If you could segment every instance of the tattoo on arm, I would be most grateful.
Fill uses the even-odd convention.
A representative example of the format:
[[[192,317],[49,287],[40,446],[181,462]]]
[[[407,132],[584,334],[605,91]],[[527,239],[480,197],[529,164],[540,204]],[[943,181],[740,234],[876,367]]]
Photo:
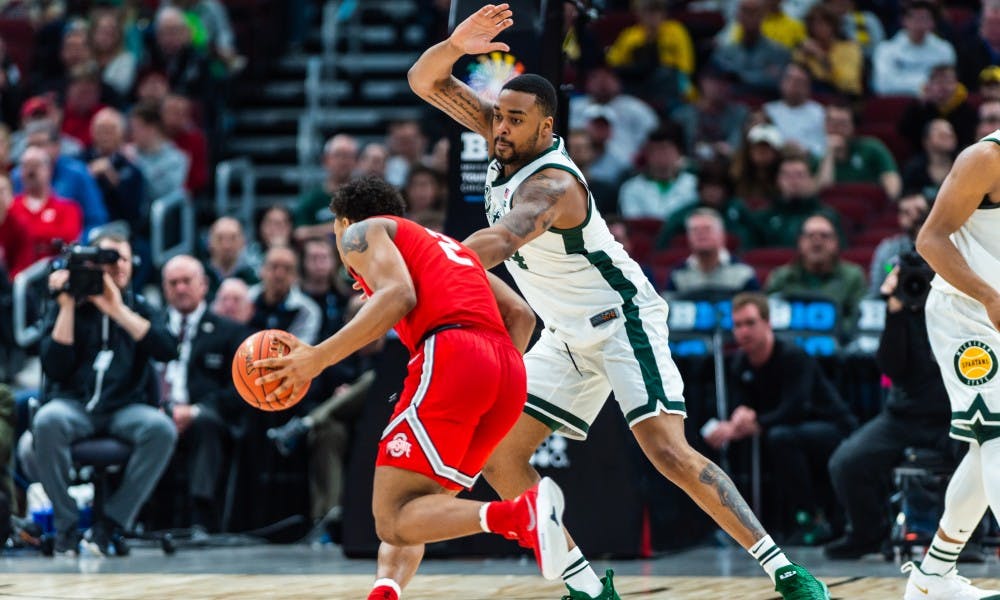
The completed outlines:
[[[527,179],[517,191],[515,197],[515,206],[501,222],[505,227],[518,237],[523,238],[536,230],[546,231],[551,228],[556,216],[555,208],[560,199],[564,197],[567,187],[565,181],[551,177],[541,172]]]
[[[715,488],[718,494],[720,504],[731,511],[737,518],[742,526],[753,535],[754,539],[758,540],[766,536],[766,532],[755,515],[740,494],[731,480],[722,469],[713,463],[709,463],[702,471],[699,476],[699,481],[707,486]]]
[[[482,133],[489,124],[489,119],[493,109],[488,111],[480,99],[474,94],[460,86],[454,79],[447,79],[442,86],[431,93],[429,100],[432,104],[472,131]]]
[[[370,225],[369,221],[361,221],[355,223],[348,227],[342,236],[341,245],[345,253],[352,252],[364,253],[368,248],[368,242],[366,238],[367,232]]]

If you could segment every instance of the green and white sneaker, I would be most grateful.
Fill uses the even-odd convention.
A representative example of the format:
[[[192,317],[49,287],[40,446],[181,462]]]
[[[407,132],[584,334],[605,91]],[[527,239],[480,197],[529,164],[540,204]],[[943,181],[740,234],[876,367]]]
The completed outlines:
[[[567,585],[570,595],[563,596],[561,600],[621,600],[613,585],[613,577],[614,573],[612,569],[607,569],[605,578],[601,578],[604,588],[598,596],[592,597],[580,591],[575,590]]]
[[[809,573],[805,568],[793,563],[793,564],[779,568],[775,573],[775,591],[779,593],[784,600],[829,600],[830,596],[827,586]]]
[[[909,577],[904,595],[904,600],[1000,600],[1000,591],[984,589],[973,586],[969,580],[958,575],[957,569],[953,568],[944,575],[936,575],[924,573],[917,562],[906,562],[901,569],[903,573],[909,573]]]

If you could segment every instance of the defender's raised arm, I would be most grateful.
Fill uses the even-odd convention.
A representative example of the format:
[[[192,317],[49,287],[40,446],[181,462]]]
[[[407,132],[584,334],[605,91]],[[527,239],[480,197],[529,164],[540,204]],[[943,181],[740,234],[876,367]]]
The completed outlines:
[[[513,24],[512,15],[508,4],[485,6],[457,26],[448,39],[433,46],[424,52],[408,72],[408,81],[412,90],[420,97],[444,112],[461,125],[489,139],[493,109],[492,105],[479,97],[468,86],[452,75],[453,65],[465,54],[475,55],[496,51],[509,51],[509,46],[504,43],[491,41],[501,32]]]

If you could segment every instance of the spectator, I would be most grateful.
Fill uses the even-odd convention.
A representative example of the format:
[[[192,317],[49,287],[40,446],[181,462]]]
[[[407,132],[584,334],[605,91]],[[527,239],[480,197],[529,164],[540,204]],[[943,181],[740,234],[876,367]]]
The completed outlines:
[[[599,115],[605,117],[611,125],[611,136],[607,143],[621,160],[630,164],[642,147],[650,133],[658,127],[659,119],[650,106],[634,96],[622,92],[621,82],[616,72],[608,66],[598,65],[588,73],[586,81],[586,94],[573,97],[570,101],[569,119],[571,128],[575,129],[587,127],[588,121]]]
[[[358,159],[355,171],[356,176],[360,177],[369,176],[385,179],[386,167],[388,156],[388,151],[384,144],[372,142],[365,145]]]
[[[974,138],[978,140],[991,135],[1000,128],[1000,100],[984,100],[978,109],[978,122]]]
[[[829,93],[834,92],[859,97],[863,89],[863,76],[864,59],[860,45],[845,38],[842,32],[840,17],[827,6],[823,4],[815,4],[806,15],[808,37],[793,53],[793,60],[804,65],[818,86],[818,91]]]
[[[887,510],[892,489],[891,474],[907,447],[943,447],[946,443],[950,414],[948,398],[928,340],[923,304],[908,307],[898,297],[898,268],[881,285],[881,294],[888,296],[885,322],[875,359],[880,371],[892,379],[892,384],[881,412],[844,441],[829,460],[829,472],[835,493],[847,516],[848,533],[825,547],[825,555],[832,559],[857,559],[868,553],[881,551],[883,542],[888,539],[892,520]]]
[[[569,2],[563,2],[563,30],[565,34],[562,46],[563,63],[562,74],[562,81],[578,89],[583,89],[586,77],[589,71],[604,60],[604,50],[590,25],[590,18],[574,4]],[[450,7],[450,0],[442,0],[445,7]]]
[[[189,23],[196,20],[204,30],[205,45],[210,54],[218,58],[226,67],[231,74],[241,71],[246,66],[246,58],[240,55],[236,49],[234,32],[225,6],[217,0],[175,0],[171,3],[185,11]]]
[[[118,488],[104,503],[104,519],[93,525],[90,538],[102,554],[107,554],[112,546],[119,557],[129,551],[120,534],[132,528],[135,517],[170,460],[177,434],[169,418],[155,407],[156,401],[149,393],[152,373],[150,360],[169,361],[177,358],[177,341],[145,301],[126,292],[131,278],[132,255],[128,241],[121,237],[105,236],[96,242],[99,247],[117,251],[121,258],[114,264],[105,266],[104,294],[80,301],[63,290],[70,276],[66,270],[55,271],[49,278],[49,289],[58,293],[55,313],[50,317],[47,335],[42,338],[40,352],[42,367],[48,380],[45,402],[34,417],[32,428],[39,480],[52,503],[56,530],[55,552],[76,552],[80,540],[77,503],[68,493],[72,442],[97,434],[109,434],[128,442],[133,448]]]
[[[191,525],[202,531],[217,531],[219,526],[218,502],[224,465],[224,448],[231,438],[229,424],[237,421],[243,405],[231,383],[231,366],[236,350],[248,334],[243,326],[207,311],[206,296],[208,290],[206,274],[200,262],[190,256],[180,255],[169,260],[163,267],[162,276],[164,297],[167,307],[167,329],[179,341],[176,359],[162,364],[162,390],[161,405],[165,413],[172,418],[179,439],[177,458],[184,460],[182,469],[186,476],[187,498],[192,509]]]
[[[683,135],[678,125],[669,122],[650,135],[643,152],[644,166],[643,172],[627,180],[622,184],[619,196],[619,207],[624,218],[652,218],[667,220],[677,211],[697,202],[697,176],[684,170]]]
[[[108,222],[108,214],[99,188],[83,162],[62,154],[58,129],[51,123],[43,120],[31,124],[26,131],[28,145],[40,147],[48,154],[50,167],[48,175],[51,179],[47,184],[57,196],[76,202],[82,210],[84,222],[84,235],[94,228]],[[11,179],[15,193],[19,193],[27,186],[27,182],[23,181],[21,166],[12,170]]]
[[[189,168],[188,158],[167,138],[159,105],[151,103],[144,102],[135,105],[130,113],[129,121],[133,144],[129,149],[132,158],[144,175],[147,183],[147,197],[151,203],[170,195],[184,192]]]
[[[64,96],[70,75],[77,67],[84,67],[92,63],[93,58],[89,44],[89,31],[86,22],[81,20],[75,20],[67,24],[63,31],[60,46],[58,63],[50,70],[36,70],[35,81],[32,89],[35,94],[44,95],[51,95],[60,99]]]
[[[390,154],[386,166],[386,181],[397,187],[403,187],[410,168],[423,162],[427,147],[427,139],[421,129],[419,122],[414,120],[394,122],[389,125],[386,142]],[[329,197],[325,202],[329,205]],[[358,152],[355,148],[355,157]]]
[[[595,154],[590,166],[590,178],[611,186],[620,186],[621,181],[630,170],[632,165],[632,160],[620,146],[616,146],[613,141],[617,127],[614,122],[614,115],[608,107],[599,105],[588,107],[585,113],[586,125],[586,131],[591,139]]]
[[[810,98],[811,92],[811,78],[809,73],[801,64],[789,63],[785,69],[780,84],[780,99],[766,103],[763,108],[766,115],[779,131],[787,144],[799,147],[815,158],[820,158],[825,154],[826,141],[823,106]]]
[[[127,98],[131,93],[136,78],[137,64],[136,56],[126,48],[123,27],[123,15],[119,9],[107,7],[103,7],[95,10],[91,17],[92,27],[90,33],[90,44],[104,83],[113,89],[120,98]]]
[[[164,130],[168,138],[188,157],[189,169],[185,187],[191,194],[197,196],[206,193],[209,180],[209,167],[208,146],[205,134],[196,124],[193,117],[190,99],[177,94],[168,94],[161,105],[161,112]]]
[[[828,497],[830,485],[824,467],[837,446],[856,425],[855,419],[817,362],[792,342],[776,339],[769,320],[769,305],[767,297],[756,292],[736,295],[732,303],[733,334],[739,349],[729,364],[728,374],[729,406],[735,406],[728,420],[720,422],[705,433],[706,442],[717,449],[733,441],[759,435],[772,469],[780,465],[781,472],[768,479],[775,481],[795,480],[796,486],[781,486],[780,496],[799,527],[791,537],[800,543],[809,541],[822,527],[817,514],[827,507],[822,499]]]
[[[831,105],[826,107],[825,125],[827,142],[827,151],[820,166],[818,178],[820,187],[825,188],[832,184],[849,183],[867,183],[880,185],[888,198],[893,199],[897,198],[901,189],[901,180],[895,160],[885,144],[875,137],[855,135],[855,114],[848,105]]]
[[[251,287],[250,296],[254,303],[255,311],[249,325],[257,330],[272,329],[280,329],[290,333],[306,344],[314,344],[320,341],[318,337],[322,321],[322,310],[297,287],[298,258],[294,251],[286,246],[275,246],[268,250],[260,272],[261,283]]]
[[[411,169],[402,191],[407,208],[407,214],[411,215],[429,211],[435,211],[443,214],[445,208],[446,192],[446,183],[440,173],[426,167],[419,165]]]
[[[781,74],[789,60],[789,52],[785,47],[765,36],[761,29],[766,9],[764,0],[740,0],[737,11],[737,23],[742,33],[740,40],[727,40],[719,44],[713,55],[712,59],[721,70],[734,76],[741,84],[739,92],[771,96],[777,89]]]
[[[170,92],[170,86],[165,73],[151,68],[146,68],[143,72],[138,75],[138,79],[135,89],[135,94],[137,103],[152,103],[158,105],[162,104],[166,97]]]
[[[23,95],[22,91],[20,70],[7,51],[6,43],[0,37],[0,121],[12,131],[19,125],[19,111]]]
[[[664,225],[658,235],[657,248],[665,248],[670,246],[675,237],[687,232],[687,219],[694,212],[700,209],[710,209],[722,217],[725,231],[736,236],[742,248],[753,247],[759,243],[758,223],[753,215],[742,201],[733,195],[733,183],[725,163],[717,161],[701,165],[698,175],[698,203],[675,213]]]
[[[618,214],[618,198],[620,182],[608,182],[591,174],[591,167],[597,157],[593,141],[587,129],[573,129],[568,134],[566,140],[566,148],[573,161],[580,169],[586,181],[599,212],[603,215]]]
[[[639,23],[626,28],[620,33],[607,52],[607,62],[621,74],[626,91],[646,101],[660,112],[668,113],[693,95],[690,78],[694,70],[694,52],[691,38],[683,24],[667,17],[667,0],[633,0],[633,6]]]
[[[322,321],[318,340],[326,339],[341,328],[344,323],[344,317],[348,300],[354,293],[351,288],[340,276],[342,265],[334,244],[329,238],[312,238],[304,241],[302,245],[303,252],[301,291],[319,307],[322,313]]]
[[[758,216],[761,228],[761,238],[768,246],[793,247],[801,243],[801,230],[804,222],[815,214],[820,213],[827,217],[839,231],[839,217],[833,209],[821,203],[817,195],[817,182],[810,172],[808,159],[799,155],[791,155],[782,159],[778,170],[777,183],[779,193],[772,201],[770,207],[760,212]]]
[[[84,148],[92,143],[90,128],[91,122],[95,114],[105,107],[101,102],[101,85],[98,73],[94,67],[90,65],[75,69],[72,73],[67,87],[63,121],[61,130],[63,134],[70,136],[80,141]]]
[[[719,291],[734,294],[741,291],[759,290],[760,286],[753,268],[733,258],[726,247],[726,233],[722,219],[717,212],[709,208],[697,208],[686,219],[688,245],[693,252],[683,263],[672,270],[668,277],[666,288],[667,292],[685,293],[705,291]]]
[[[955,132],[952,126],[946,119],[936,119],[929,122],[925,127],[923,139],[923,152],[910,159],[904,168],[903,177],[903,185],[906,189],[919,190],[927,197],[931,198],[936,197],[937,193],[945,178],[950,171],[957,152],[957,140]]]
[[[789,50],[796,49],[806,38],[806,30],[800,20],[785,13],[783,9],[781,0],[763,0],[760,4],[763,17],[760,27],[763,36]],[[724,43],[738,43],[744,39],[746,27],[737,12],[737,19],[717,35],[717,39]]]
[[[152,275],[152,257],[149,236],[150,232],[149,217],[150,206],[145,190],[145,181],[139,168],[124,155],[125,117],[114,108],[104,108],[96,114],[91,124],[92,144],[81,157],[86,163],[89,172],[96,182],[104,198],[110,221],[126,221],[130,230],[130,239],[136,255],[140,257],[141,262],[134,275],[134,282],[140,290]]]
[[[979,18],[979,26],[977,35],[971,36],[964,36],[963,43],[958,44],[958,57],[957,64],[959,71],[959,78],[966,87],[972,91],[976,91],[982,82],[980,75],[983,70],[996,65],[1000,56],[1000,5],[990,2],[983,2]]]
[[[924,87],[923,94],[909,103],[903,113],[898,124],[899,133],[910,142],[912,149],[920,148],[927,123],[936,118],[943,118],[950,122],[954,128],[959,144],[964,147],[972,142],[978,114],[968,101],[967,91],[957,80],[954,66],[943,65],[933,68]]]
[[[229,279],[238,279],[249,285],[256,284],[258,280],[256,270],[247,262],[245,236],[240,222],[231,217],[220,217],[210,226],[208,241],[209,258],[206,262],[205,269],[209,284],[208,298],[214,297],[222,281]]]
[[[49,96],[36,96],[28,99],[21,107],[21,116],[22,128],[11,135],[11,148],[10,155],[13,161],[19,160],[21,155],[28,145],[27,131],[34,123],[43,122],[55,127],[58,134],[62,116],[60,110]],[[80,141],[73,137],[62,134],[59,139],[61,156],[77,157],[83,152],[83,147]]]
[[[881,296],[881,289],[888,274],[898,263],[898,256],[913,251],[917,232],[929,213],[929,204],[928,199],[921,191],[909,191],[899,199],[896,206],[898,223],[901,233],[894,236],[883,239],[875,249],[869,271],[869,297],[876,298]]]
[[[866,10],[857,10],[854,0],[826,0],[825,5],[836,14],[841,21],[842,30],[847,38],[857,43],[861,47],[865,60],[870,60],[877,45],[885,39],[885,32],[882,23],[874,13]]]
[[[218,288],[211,309],[217,316],[224,317],[243,325],[247,325],[253,316],[254,306],[249,296],[249,287],[243,279],[233,278],[227,278],[222,281]]]
[[[11,132],[6,126],[0,123],[0,174],[7,175],[11,172],[14,167],[11,157]]]
[[[1000,66],[995,65],[984,68],[979,75],[979,92],[981,101],[1000,101]]]
[[[685,151],[690,156],[695,156],[702,160],[709,160],[715,157],[731,158],[741,145],[743,128],[749,112],[746,106],[732,99],[732,84],[735,78],[710,64],[701,70],[699,77],[700,96],[696,102],[678,107],[671,115],[671,119],[683,127],[686,140]]]
[[[296,204],[294,212],[296,228],[294,234],[297,241],[315,237],[333,234],[333,216],[329,207],[332,196],[345,184],[353,178],[358,158],[358,143],[353,137],[346,134],[339,134],[330,138],[323,147],[323,168],[325,172],[325,178],[322,184],[310,190],[300,198]]]
[[[784,145],[784,138],[777,128],[770,124],[761,124],[752,126],[746,133],[746,141],[742,144],[732,164],[732,174],[735,185],[735,192],[738,197],[748,199],[771,199],[778,195],[777,177],[782,158],[782,152]]]
[[[902,22],[903,28],[891,38],[878,44],[873,55],[871,88],[879,96],[897,95],[918,97],[933,68],[942,65],[954,65],[956,61],[955,51],[950,43],[934,34],[936,11],[936,5],[930,0],[910,0],[904,4]]]
[[[22,158],[20,169],[24,178],[24,192],[13,197],[10,179],[0,175],[0,246],[11,281],[20,272],[39,260],[57,254],[53,243],[59,240],[66,243],[76,242],[80,237],[83,229],[83,218],[80,207],[72,201],[58,197],[51,188],[51,159],[43,149],[32,147],[27,150]]]
[[[835,224],[827,215],[816,214],[803,221],[798,243],[798,256],[794,262],[777,268],[769,276],[766,289],[769,294],[776,293],[791,295],[803,293],[823,296],[834,303],[838,314],[840,332],[845,335],[853,331],[857,322],[860,301],[867,291],[863,269],[856,265],[839,259],[840,246]]]
[[[264,261],[265,255],[271,248],[291,246],[293,230],[292,212],[284,205],[280,204],[274,204],[257,212],[255,220],[255,238],[246,251],[247,263],[258,272]]]
[[[148,67],[165,74],[170,90],[208,105],[210,89],[210,73],[206,58],[193,47],[191,29],[182,12],[176,8],[168,6],[160,9],[155,18],[155,42],[150,50]]]

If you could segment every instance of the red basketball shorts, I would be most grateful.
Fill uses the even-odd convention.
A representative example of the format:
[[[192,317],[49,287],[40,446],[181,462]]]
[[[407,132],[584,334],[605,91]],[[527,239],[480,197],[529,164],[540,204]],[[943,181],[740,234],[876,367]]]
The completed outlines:
[[[456,328],[442,331],[429,337],[410,361],[402,394],[389,424],[383,432],[376,462],[376,466],[391,466],[423,474],[450,490],[472,488],[488,457],[521,415],[526,398],[526,375],[522,356],[508,339],[496,334],[470,329]]]

